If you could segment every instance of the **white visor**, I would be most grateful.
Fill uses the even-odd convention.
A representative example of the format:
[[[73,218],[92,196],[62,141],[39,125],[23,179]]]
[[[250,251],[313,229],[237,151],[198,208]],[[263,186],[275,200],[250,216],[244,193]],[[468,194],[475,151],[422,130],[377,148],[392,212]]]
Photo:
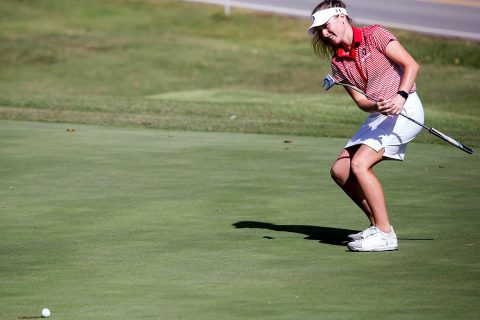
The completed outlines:
[[[316,27],[321,26],[327,23],[331,17],[341,14],[348,15],[346,9],[340,7],[336,7],[334,8],[330,8],[322,10],[315,12],[312,16],[312,24],[308,30],[307,33],[311,36],[314,34],[313,29]]]

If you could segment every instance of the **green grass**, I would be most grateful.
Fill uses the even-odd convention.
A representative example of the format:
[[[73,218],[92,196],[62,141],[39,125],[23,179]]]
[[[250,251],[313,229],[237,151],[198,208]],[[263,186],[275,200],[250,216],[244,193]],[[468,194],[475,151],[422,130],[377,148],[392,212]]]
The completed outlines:
[[[129,0],[90,1],[52,0],[19,1],[5,0],[0,3],[0,119],[11,119],[145,127],[182,130],[292,134],[298,135],[349,137],[364,117],[340,87],[322,94],[321,84],[324,76],[330,70],[329,64],[315,58],[305,31],[308,21],[235,9],[230,17],[225,17],[221,7],[166,0],[133,1]],[[419,92],[426,109],[427,123],[473,147],[479,147],[480,109],[478,105],[480,86],[480,42],[442,39],[396,30],[398,37],[422,66],[418,81]],[[436,138],[424,135],[418,139],[423,142],[439,142]]]
[[[392,219],[400,240],[400,251],[380,254],[348,253],[342,241],[347,232],[365,227],[366,219],[330,180],[328,168],[345,139],[290,137],[291,143],[285,143],[284,136],[225,133],[203,133],[6,121],[0,121],[0,189],[2,222],[0,226],[0,293],[2,320],[36,316],[44,306],[52,309],[52,319],[366,319],[453,319],[474,319],[478,317],[479,271],[479,160],[447,146],[417,143],[411,145],[406,163],[382,163],[376,171],[384,183]]]
[[[224,17],[222,8],[169,0],[5,0],[0,2],[0,309],[1,319],[37,317],[44,306],[52,309],[52,319],[330,319],[474,319],[478,318],[479,278],[479,161],[477,155],[469,156],[424,132],[409,147],[407,161],[382,163],[376,170],[384,184],[391,217],[400,240],[400,251],[382,254],[351,254],[342,243],[346,233],[365,227],[366,220],[331,180],[327,171],[336,155],[365,117],[339,87],[324,95],[319,87],[330,66],[315,59],[305,33],[309,21],[235,9],[231,17]],[[479,43],[426,36],[395,30],[400,40],[422,65],[417,88],[426,108],[427,123],[477,149],[480,145],[478,96],[480,75]]]

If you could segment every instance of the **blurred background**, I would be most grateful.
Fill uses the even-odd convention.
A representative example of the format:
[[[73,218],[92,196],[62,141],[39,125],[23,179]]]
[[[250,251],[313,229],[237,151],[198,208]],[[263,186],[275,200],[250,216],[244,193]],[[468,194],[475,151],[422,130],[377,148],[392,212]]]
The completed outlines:
[[[0,2],[0,118],[9,119],[137,126],[188,130],[274,133],[348,137],[362,116],[339,88],[325,95],[320,87],[324,74],[330,72],[329,63],[315,58],[305,31],[310,24],[308,14],[316,4],[312,0],[294,1],[237,1],[111,0],[105,1],[5,0]],[[428,122],[467,143],[477,146],[480,111],[477,107],[480,78],[480,66],[478,34],[479,2],[471,0],[455,1],[428,0],[388,1],[365,0],[361,1],[346,1],[356,23],[386,23],[422,66],[418,81],[418,90],[426,109]],[[421,136],[420,141],[436,142],[431,137]]]

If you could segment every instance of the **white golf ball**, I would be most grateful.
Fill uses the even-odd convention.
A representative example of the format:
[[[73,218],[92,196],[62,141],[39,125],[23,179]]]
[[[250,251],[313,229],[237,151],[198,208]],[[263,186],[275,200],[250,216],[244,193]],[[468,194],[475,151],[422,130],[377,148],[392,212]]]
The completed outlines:
[[[43,318],[48,318],[51,314],[50,310],[48,308],[44,308],[43,310],[42,308],[41,314]]]

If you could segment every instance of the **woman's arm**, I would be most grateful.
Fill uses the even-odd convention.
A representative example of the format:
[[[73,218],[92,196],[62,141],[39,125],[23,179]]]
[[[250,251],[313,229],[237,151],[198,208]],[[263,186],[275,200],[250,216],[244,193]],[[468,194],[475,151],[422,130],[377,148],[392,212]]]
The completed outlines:
[[[404,71],[400,84],[399,91],[404,91],[409,93],[416,79],[420,67],[410,54],[408,53],[398,41],[391,41],[386,48],[386,56],[403,67]],[[378,103],[378,111],[384,114],[391,115],[399,114],[401,111],[406,100],[401,95],[397,94],[394,98]]]
[[[386,48],[386,56],[395,62],[403,67],[404,71],[400,86],[399,91],[404,91],[409,93],[416,79],[420,66],[398,41],[391,41]]]
[[[371,100],[370,100],[363,95],[356,91],[348,87],[344,87],[360,109],[366,112],[372,113],[378,111],[378,107],[376,102]]]
[[[386,48],[386,55],[396,63],[402,66],[404,70],[399,89],[399,91],[404,91],[409,93],[416,79],[420,67],[410,54],[408,53],[398,41],[391,41]],[[378,102],[372,101],[361,94],[350,88],[344,87],[360,109],[366,112],[380,112],[389,115],[399,114],[406,100],[402,96],[397,94],[394,98],[387,100],[381,100]]]

